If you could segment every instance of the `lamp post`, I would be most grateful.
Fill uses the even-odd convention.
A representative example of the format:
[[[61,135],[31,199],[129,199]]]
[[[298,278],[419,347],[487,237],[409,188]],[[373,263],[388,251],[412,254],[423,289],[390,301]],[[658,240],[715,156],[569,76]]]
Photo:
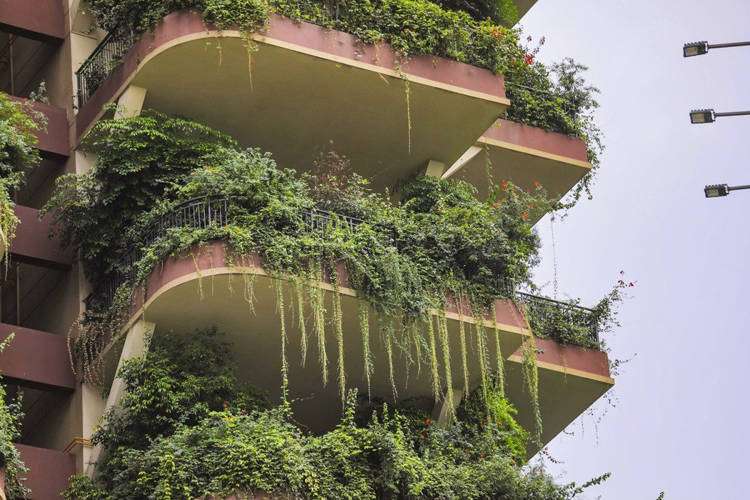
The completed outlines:
[[[717,184],[715,185],[707,185],[704,189],[704,193],[706,198],[712,198],[723,197],[728,196],[731,191],[739,190],[750,189],[750,185],[746,185],[730,186],[726,184]]]
[[[697,42],[693,42],[684,44],[683,51],[683,57],[692,57],[706,54],[710,49],[725,48],[746,46],[750,46],[750,41],[714,44],[710,44],[706,41],[701,41]]]
[[[722,112],[717,112],[712,109],[699,109],[690,111],[690,119],[692,124],[701,124],[714,123],[717,117],[738,116],[743,116],[750,115],[750,111]]]

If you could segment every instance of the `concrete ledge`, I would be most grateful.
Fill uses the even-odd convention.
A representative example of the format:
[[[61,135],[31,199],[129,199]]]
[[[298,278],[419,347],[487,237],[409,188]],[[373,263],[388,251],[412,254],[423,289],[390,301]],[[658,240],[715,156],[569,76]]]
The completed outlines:
[[[65,337],[18,326],[0,323],[0,341],[4,340],[11,334],[15,334],[14,339],[4,352],[0,353],[0,372],[5,377],[12,380],[22,386],[26,386],[49,390],[62,390],[71,391],[76,389],[76,380],[71,370]]]
[[[72,260],[70,252],[62,248],[57,238],[50,238],[50,232],[51,216],[49,215],[40,220],[38,210],[16,204],[15,212],[20,221],[16,233],[16,237],[11,243],[10,254],[20,260],[39,265],[64,268],[68,268],[71,264]]]
[[[29,471],[25,477],[25,484],[31,491],[30,498],[44,500],[61,498],[61,493],[68,485],[69,478],[76,472],[74,455],[55,450],[33,447],[25,445],[16,444],[22,459]]]
[[[1,0],[0,5],[0,28],[22,36],[47,42],[61,43],[65,36],[65,19],[63,9],[63,1],[59,0]]]
[[[23,104],[27,104],[35,111],[42,114],[46,120],[46,127],[38,131],[37,135],[38,141],[37,147],[43,154],[66,158],[69,154],[70,150],[68,134],[68,122],[67,115],[65,110],[51,105],[38,102],[32,102],[27,99],[10,96],[12,100]]]

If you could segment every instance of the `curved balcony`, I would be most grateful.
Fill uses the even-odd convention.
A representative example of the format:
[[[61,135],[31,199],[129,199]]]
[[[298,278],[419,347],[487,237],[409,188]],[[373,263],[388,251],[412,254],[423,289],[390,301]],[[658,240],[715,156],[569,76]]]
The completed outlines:
[[[314,430],[328,429],[338,421],[341,405],[336,377],[338,348],[332,325],[332,300],[334,287],[329,279],[309,285],[324,290],[326,314],[326,349],[328,361],[329,383],[323,386],[309,302],[305,307],[307,317],[308,355],[305,367],[300,366],[301,336],[293,284],[284,278],[271,276],[264,268],[260,256],[248,256],[239,260],[230,256],[223,242],[215,242],[195,250],[191,255],[167,259],[154,270],[142,290],[136,291],[126,330],[142,318],[155,325],[155,336],[164,331],[188,332],[198,328],[216,327],[227,334],[227,340],[232,343],[241,378],[266,391],[275,399],[279,398],[281,358],[280,319],[277,308],[275,281],[280,280],[287,307],[285,321],[289,343],[286,348],[289,362],[289,388],[297,419]],[[363,347],[358,315],[359,299],[356,291],[349,287],[346,270],[340,265],[336,271],[341,301],[347,387],[366,393],[367,388],[363,362]],[[460,311],[454,305],[446,310],[450,347],[453,359],[450,367],[455,387],[462,386],[462,367],[460,362],[459,323],[463,322],[468,333],[469,345],[470,386],[477,387],[481,381],[472,325],[477,321],[468,310]],[[429,364],[418,367],[407,361],[406,356],[417,356],[412,345],[406,352],[393,345],[393,358],[396,387],[398,398],[423,398],[432,401],[432,389]],[[521,311],[511,302],[497,300],[495,320],[500,333],[501,349],[506,356],[516,350],[530,333]],[[393,400],[386,348],[379,332],[377,315],[370,311],[371,349],[373,361],[372,396]],[[245,290],[248,280],[252,280],[254,301],[251,310]],[[489,316],[482,319],[485,328],[493,329],[495,322]],[[491,360],[495,357],[494,338],[488,350]]]
[[[78,72],[81,103],[76,123],[79,139],[104,112],[103,106],[120,98],[129,87],[140,87],[143,107],[194,119],[232,135],[243,144],[272,152],[282,166],[310,165],[319,152],[331,143],[337,152],[348,157],[362,175],[371,179],[376,190],[393,185],[424,168],[430,160],[452,165],[507,108],[503,77],[480,68],[436,57],[413,57],[404,62],[388,44],[366,45],[351,35],[272,15],[264,32],[251,35],[257,51],[249,51],[239,31],[218,31],[206,25],[198,13],[185,11],[169,14],[151,33],[143,34],[131,48],[132,36],[122,33],[107,39]]]
[[[477,187],[481,196],[486,196],[488,189],[487,167],[489,166],[494,182],[507,180],[526,190],[533,190],[537,182],[542,185],[553,199],[560,199],[590,171],[591,165],[588,160],[587,147],[583,140],[502,119],[493,124],[467,152],[445,172],[443,178],[461,179],[471,183]]]
[[[233,256],[222,241],[213,241],[193,250],[189,254],[170,258],[158,265],[141,288],[135,291],[123,333],[130,331],[142,320],[154,325],[154,332],[188,332],[198,328],[216,327],[227,334],[232,345],[242,378],[278,399],[281,385],[281,350],[280,323],[276,287],[280,284],[285,300],[286,351],[289,362],[289,387],[297,418],[313,430],[325,430],[336,423],[340,406],[338,385],[336,379],[338,348],[332,317],[334,287],[330,277],[304,286],[322,289],[325,297],[327,365],[330,379],[327,386],[321,382],[321,370],[311,321],[312,311],[306,293],[303,302],[308,353],[305,366],[301,366],[302,330],[299,320],[297,291],[290,278],[267,272],[259,255]],[[452,303],[445,312],[448,326],[449,350],[452,354],[450,370],[454,388],[463,388],[463,365],[460,360],[462,330],[466,332],[468,344],[469,385],[473,389],[481,383],[480,361],[477,347],[477,320],[485,329],[488,359],[497,359],[493,333],[497,324],[503,359],[507,359],[509,392],[522,411],[521,421],[531,426],[529,400],[524,395],[518,356],[522,345],[531,335],[522,303],[506,299],[495,301],[495,317],[474,318],[467,305],[460,310]],[[551,423],[545,429],[545,439],[551,439],[611,386],[606,354],[598,351],[562,346],[553,341],[538,339],[540,376],[545,387],[541,389],[542,408]],[[397,397],[431,401],[433,394],[430,363],[416,365],[408,360],[419,356],[415,344],[408,342],[402,347],[395,347],[390,363],[387,344],[383,341],[377,315],[370,311],[370,347],[373,359],[372,395],[393,401],[389,364],[393,363]],[[364,354],[358,312],[361,300],[350,286],[345,266],[339,264],[336,273],[342,308],[343,353],[347,388],[357,387],[362,394],[367,388],[363,359]],[[227,225],[227,199],[204,198],[184,204],[155,223],[143,236],[147,247],[173,227],[206,227],[212,224]],[[98,301],[104,300],[131,277],[117,276],[96,291]],[[112,346],[103,353],[110,367],[109,379],[113,378],[120,352]],[[307,217],[311,229],[327,224],[325,212],[312,212]],[[125,257],[124,269],[140,259],[140,252]],[[439,371],[444,382],[443,350],[438,345]],[[356,225],[357,219],[343,219],[341,223]],[[397,332],[401,339],[408,339],[408,332]],[[591,329],[592,341],[596,339],[596,331]],[[252,294],[247,288],[252,282]],[[542,300],[528,297],[523,300]]]

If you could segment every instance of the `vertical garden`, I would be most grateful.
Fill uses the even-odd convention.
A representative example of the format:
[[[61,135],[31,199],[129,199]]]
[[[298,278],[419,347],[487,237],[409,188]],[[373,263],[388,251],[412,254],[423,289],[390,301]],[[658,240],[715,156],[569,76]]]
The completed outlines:
[[[97,158],[89,173],[62,175],[46,208],[64,245],[74,250],[93,291],[67,339],[72,368],[81,381],[108,390],[107,354],[121,348],[138,298],[146,297],[148,280],[169,258],[196,260],[207,245],[223,244],[252,318],[255,311],[255,276],[240,270],[248,256],[258,257],[264,275],[273,281],[279,346],[278,376],[281,398],[272,398],[238,377],[236,351],[224,332],[208,328],[154,334],[145,356],[127,361],[117,374],[128,388],[120,402],[106,412],[92,439],[103,451],[93,477],[74,476],[65,495],[69,499],[296,498],[454,498],[571,499],[607,475],[583,484],[558,484],[540,467],[526,466],[529,450],[542,446],[536,337],[593,350],[603,349],[601,334],[615,325],[615,305],[620,299],[620,285],[591,310],[529,299],[518,291],[534,292],[533,269],[538,262],[540,242],[532,223],[548,212],[569,207],[589,190],[601,149],[600,135],[592,118],[596,91],[581,78],[584,67],[568,59],[548,67],[535,60],[536,52],[513,27],[519,14],[512,0],[300,0],[88,0],[100,28],[145,34],[173,10],[194,9],[214,28],[242,30],[250,58],[254,49],[251,34],[262,31],[272,13],[352,34],[364,44],[386,42],[400,55],[399,65],[413,56],[439,56],[504,74],[510,105],[507,119],[585,140],[593,168],[564,201],[550,200],[542,187],[529,192],[499,179],[488,179],[493,187],[485,198],[469,183],[422,176],[400,186],[399,196],[372,190],[356,165],[332,150],[323,151],[311,165],[278,165],[270,153],[241,147],[234,138],[198,122],[146,110],[138,117],[100,120],[81,141],[80,150]],[[16,227],[11,194],[21,186],[23,170],[39,162],[33,138],[37,125],[19,106],[0,95],[0,243],[6,252]],[[328,431],[315,434],[296,418],[289,389],[289,370],[295,365],[318,367],[321,386],[336,386],[342,419]],[[522,311],[532,333],[521,347],[523,382],[535,424],[522,429],[507,394],[505,362],[512,352],[502,352],[497,310],[498,298]],[[398,397],[398,358],[429,375],[432,403],[446,403],[447,415],[439,419],[415,401]],[[0,411],[0,444],[14,498],[24,495],[16,479],[23,469],[13,446],[21,416],[13,402]],[[343,287],[356,301],[356,347],[366,380],[366,389],[348,381],[344,353],[352,336],[344,333]],[[210,207],[215,215],[193,224],[180,217],[186,206]],[[450,342],[447,310],[458,311],[457,348]],[[387,359],[382,374],[374,369],[374,346],[381,346]],[[389,380],[389,394],[373,394],[370,383],[377,377]],[[455,386],[462,389],[460,400],[453,401]]]

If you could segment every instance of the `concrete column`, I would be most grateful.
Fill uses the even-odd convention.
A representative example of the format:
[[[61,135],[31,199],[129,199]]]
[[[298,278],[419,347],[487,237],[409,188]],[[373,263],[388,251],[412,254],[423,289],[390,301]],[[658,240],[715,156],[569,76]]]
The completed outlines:
[[[425,168],[424,173],[425,176],[440,178],[442,177],[445,171],[445,164],[434,160],[429,160]]]
[[[452,176],[458,172],[461,168],[475,157],[484,149],[478,146],[471,146],[467,151],[463,153],[461,157],[443,174],[442,173],[442,178],[448,178]]]
[[[445,426],[449,423],[451,418],[455,413],[463,397],[464,393],[463,389],[449,388],[452,393],[452,397],[450,401],[448,397],[443,397],[441,401],[435,403],[435,406],[433,410],[433,419],[439,426]],[[448,402],[452,403],[450,406]]]
[[[141,357],[147,353],[151,337],[155,329],[155,324],[141,320],[133,325],[127,333],[118,364],[117,371],[106,401],[98,415],[96,425],[99,425],[102,416],[111,408],[119,404],[126,390],[125,382],[117,376],[124,363],[131,359]],[[88,476],[93,477],[97,463],[103,448],[99,445],[90,449],[87,457],[84,450],[84,465]],[[84,428],[86,431],[86,412],[87,408],[84,403]],[[87,438],[90,438],[94,428],[90,428]],[[95,408],[91,408],[92,413]]]
[[[130,85],[123,93],[118,100],[116,110],[114,115],[115,119],[128,118],[139,116],[142,110],[147,91],[146,89],[138,86]]]

